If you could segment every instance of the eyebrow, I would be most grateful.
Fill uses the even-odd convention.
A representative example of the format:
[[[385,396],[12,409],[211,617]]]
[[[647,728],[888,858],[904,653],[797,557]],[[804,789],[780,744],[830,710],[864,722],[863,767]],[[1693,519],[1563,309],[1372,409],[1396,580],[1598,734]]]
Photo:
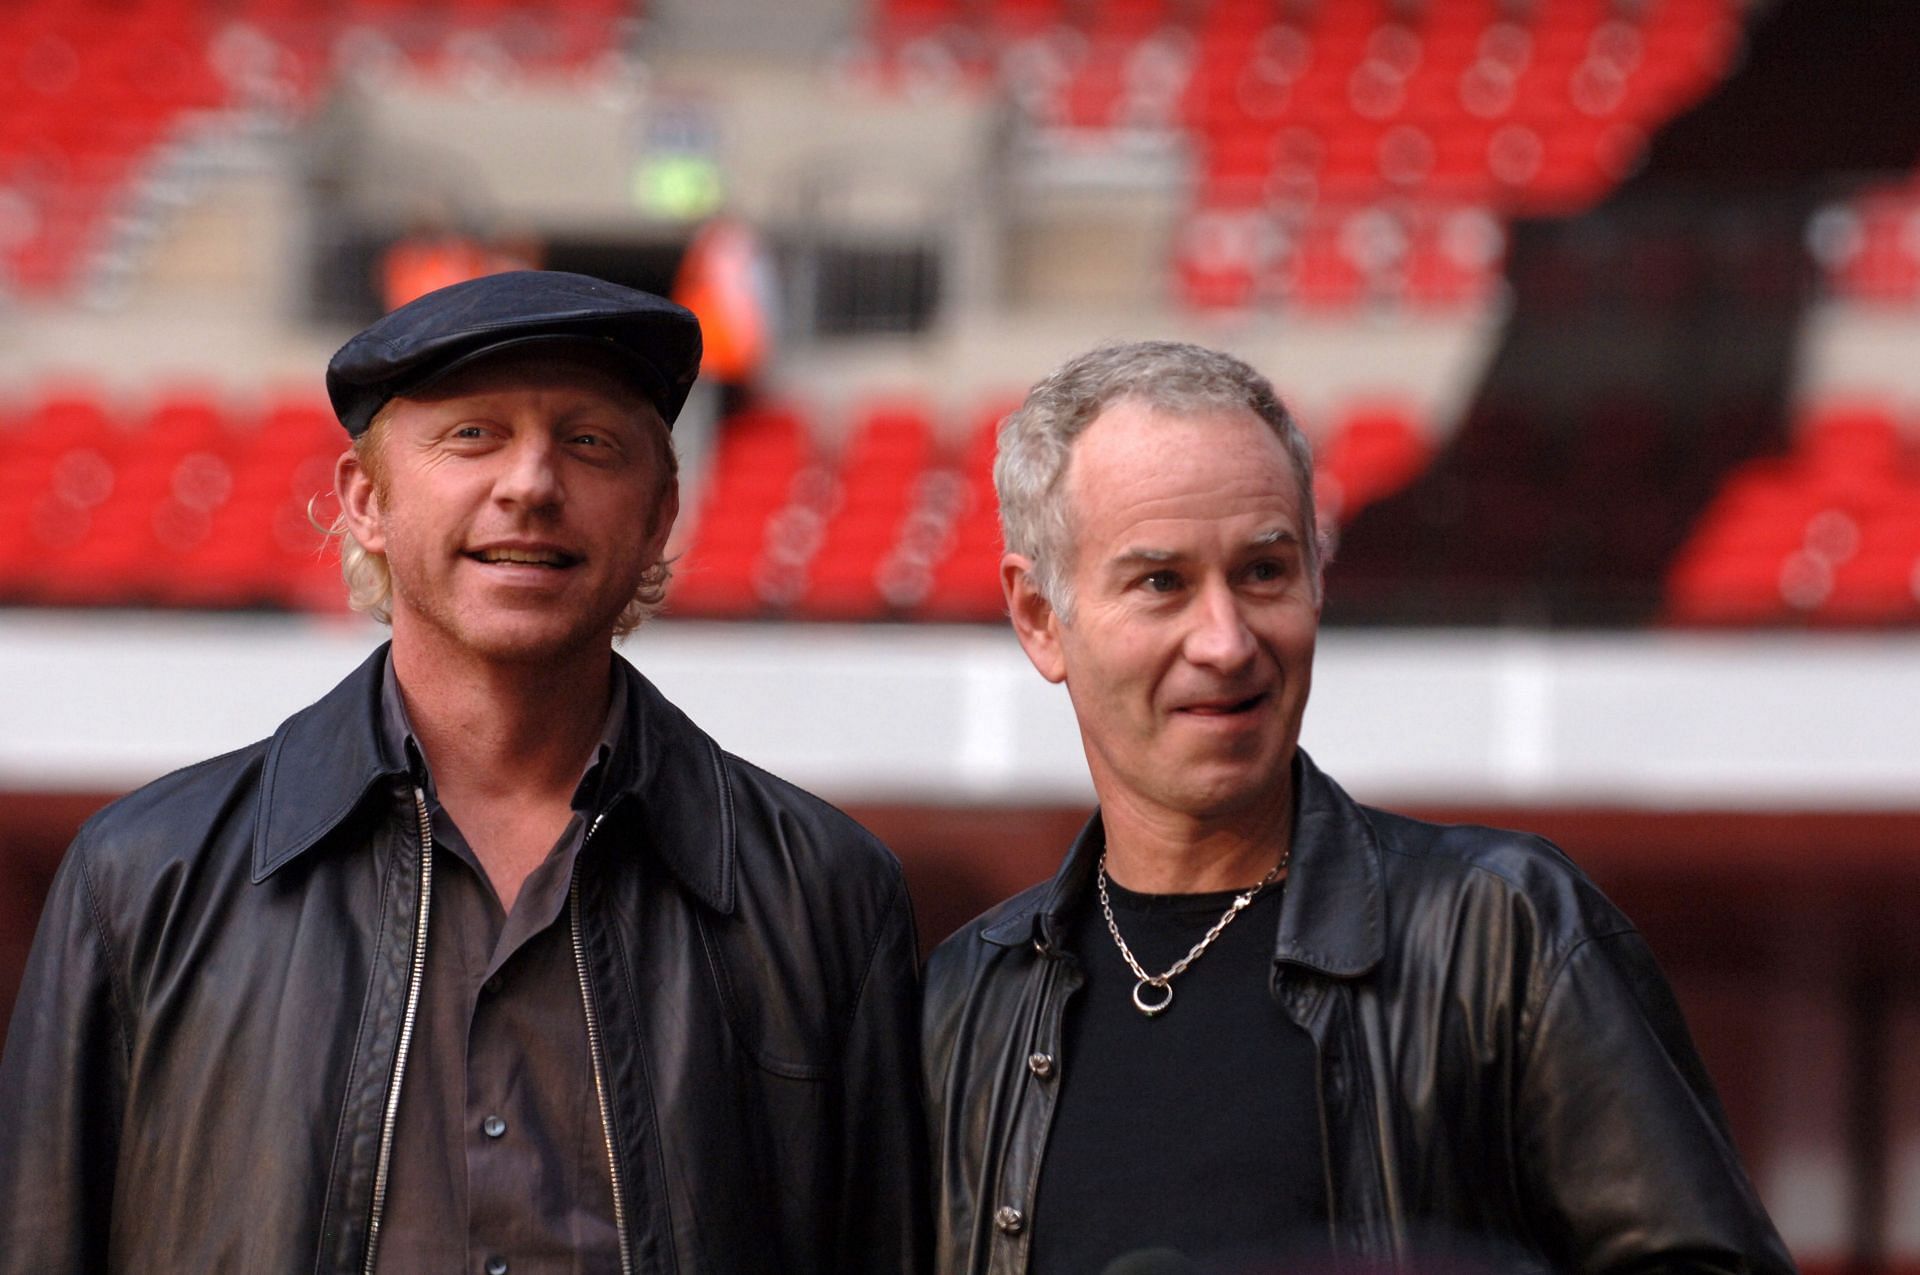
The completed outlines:
[[[1118,553],[1110,561],[1110,568],[1119,569],[1144,564],[1163,564],[1181,561],[1186,556],[1176,551],[1134,545]],[[1251,537],[1245,547],[1249,549],[1269,548],[1278,545],[1300,545],[1299,537],[1290,529],[1276,528]]]
[[[1249,543],[1250,547],[1262,548],[1282,544],[1299,545],[1300,538],[1290,529],[1281,528],[1262,533],[1252,538]]]

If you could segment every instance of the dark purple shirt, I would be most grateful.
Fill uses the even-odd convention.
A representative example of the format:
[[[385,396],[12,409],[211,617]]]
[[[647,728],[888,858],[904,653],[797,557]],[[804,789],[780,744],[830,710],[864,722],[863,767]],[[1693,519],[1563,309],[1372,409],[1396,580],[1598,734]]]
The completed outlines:
[[[594,1081],[568,907],[573,867],[600,807],[602,776],[628,732],[620,694],[613,695],[599,742],[573,795],[573,816],[548,856],[525,880],[511,912],[506,911],[465,838],[436,798],[429,763],[411,730],[389,657],[383,689],[383,725],[392,755],[406,758],[433,820],[433,875],[425,973],[399,1110],[377,1259],[385,1272],[470,1272],[474,1275],[602,1275],[620,1270],[608,1155]],[[406,786],[403,808],[410,827],[415,822],[412,786]]]

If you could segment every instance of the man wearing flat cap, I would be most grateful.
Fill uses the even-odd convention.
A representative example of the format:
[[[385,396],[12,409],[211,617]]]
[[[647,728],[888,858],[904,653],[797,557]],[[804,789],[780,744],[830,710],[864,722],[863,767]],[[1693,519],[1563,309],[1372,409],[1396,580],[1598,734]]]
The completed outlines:
[[[701,336],[692,314],[659,298],[569,273],[517,272],[448,287],[397,310],[346,343],[328,367],[328,392],[353,442],[336,466],[343,565],[356,605],[391,623],[393,641],[268,740],[170,775],[110,806],[86,825],[58,870],[0,1064],[0,1272],[621,1272],[913,1272],[923,1265],[922,1119],[917,1098],[915,936],[897,862],[869,835],[830,806],[723,752],[610,647],[661,604],[678,489],[669,431],[698,369]]]

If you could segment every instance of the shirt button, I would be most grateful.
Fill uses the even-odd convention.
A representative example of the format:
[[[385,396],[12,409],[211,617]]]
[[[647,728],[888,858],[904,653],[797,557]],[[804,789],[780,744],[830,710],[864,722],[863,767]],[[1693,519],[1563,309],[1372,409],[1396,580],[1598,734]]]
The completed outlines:
[[[496,1114],[487,1116],[483,1121],[482,1126],[483,1132],[490,1138],[498,1139],[506,1133],[507,1125],[503,1118]],[[504,1269],[504,1261],[501,1269]]]
[[[486,1275],[507,1275],[509,1267],[508,1261],[504,1257],[496,1255],[488,1258],[485,1264]]]
[[[1011,1235],[1017,1234],[1023,1229],[1025,1220],[1024,1215],[1019,1209],[1009,1205],[1000,1207],[997,1211],[994,1219],[997,1229],[1006,1234]]]
[[[1043,1052],[1035,1052],[1030,1055],[1027,1061],[1028,1067],[1033,1075],[1042,1079],[1048,1078],[1054,1071],[1054,1059],[1050,1054]]]

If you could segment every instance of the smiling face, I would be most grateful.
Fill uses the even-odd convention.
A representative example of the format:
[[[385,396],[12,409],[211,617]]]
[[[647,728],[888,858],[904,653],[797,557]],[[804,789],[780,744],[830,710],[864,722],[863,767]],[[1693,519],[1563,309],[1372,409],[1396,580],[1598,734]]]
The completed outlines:
[[[1182,418],[1124,399],[1107,408],[1075,441],[1061,483],[1071,543],[1072,618],[1064,622],[1032,586],[1029,561],[1013,553],[1002,563],[1003,581],[1022,645],[1043,675],[1068,687],[1101,804],[1158,821],[1183,821],[1202,829],[1285,815],[1290,798],[1290,768],[1308,695],[1319,607],[1303,539],[1299,487],[1286,449],[1270,427],[1247,411]]]
[[[505,353],[465,369],[414,397],[395,399],[385,412],[373,468],[352,451],[341,459],[335,482],[351,532],[368,551],[384,555],[393,580],[392,617],[396,645],[419,647],[437,643],[499,661],[548,660],[567,652],[606,649],[621,611],[632,600],[645,572],[658,562],[677,509],[677,489],[667,462],[666,429],[652,405],[597,356],[555,347]]]

